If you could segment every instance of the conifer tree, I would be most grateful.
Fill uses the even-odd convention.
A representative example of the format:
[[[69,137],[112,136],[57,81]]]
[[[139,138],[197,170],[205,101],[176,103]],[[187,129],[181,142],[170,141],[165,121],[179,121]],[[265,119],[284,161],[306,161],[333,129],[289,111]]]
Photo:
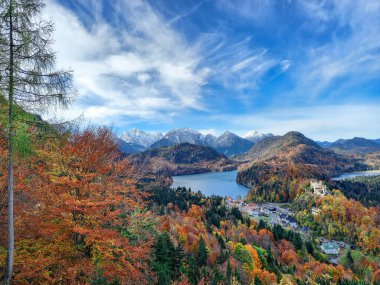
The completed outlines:
[[[232,269],[230,264],[230,260],[228,259],[227,263],[226,274],[227,284],[230,285],[231,283],[232,273]]]
[[[198,247],[197,258],[197,262],[199,267],[202,267],[207,265],[207,257],[208,255],[206,246],[205,242],[203,238],[203,236],[201,236]]]
[[[13,156],[13,138],[17,130],[14,126],[14,106],[18,105],[34,111],[47,112],[50,105],[60,105],[67,106],[70,102],[70,92],[72,84],[72,77],[70,72],[55,69],[55,55],[51,49],[51,35],[53,31],[53,23],[40,18],[45,4],[40,0],[0,0],[0,52],[1,56],[0,63],[0,91],[8,101],[8,124],[7,129],[8,153],[8,245],[5,280],[7,284],[11,283],[13,268],[14,246],[14,178],[13,169],[14,165]]]

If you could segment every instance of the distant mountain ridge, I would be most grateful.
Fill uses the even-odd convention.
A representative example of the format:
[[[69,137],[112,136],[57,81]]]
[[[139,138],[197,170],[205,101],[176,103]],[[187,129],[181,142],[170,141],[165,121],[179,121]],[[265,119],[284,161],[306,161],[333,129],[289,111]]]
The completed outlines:
[[[163,138],[163,134],[159,132],[145,132],[141,130],[134,128],[129,131],[125,131],[121,134],[120,138],[127,142],[137,144],[145,147],[146,148],[150,147],[153,143]]]
[[[338,140],[332,144],[330,146],[331,149],[338,153],[345,154],[364,154],[373,152],[380,151],[380,144],[373,140],[366,139],[361,137],[355,137],[351,139],[342,139]]]
[[[152,148],[166,146],[171,146],[182,143],[188,143],[200,145],[206,145],[205,142],[205,136],[203,135],[199,132],[190,128],[181,128],[179,129],[174,129],[166,133],[163,137],[163,138],[157,141],[150,146]]]
[[[186,143],[182,143],[171,146],[152,148],[140,153],[132,155],[128,159],[135,170],[145,175],[150,174],[171,176],[176,175],[194,174],[215,171],[224,171],[236,169],[236,163],[227,158],[225,155],[219,153],[210,147]]]
[[[198,131],[188,128],[182,128],[178,129],[174,129],[168,132],[164,135],[161,133],[151,133],[142,131],[137,129],[133,129],[127,132],[123,132],[120,138],[125,141],[133,147],[130,153],[140,152],[149,148],[153,148],[167,146],[172,146],[183,143],[188,143],[212,147],[220,153],[224,154],[230,157],[232,156],[241,154],[249,150],[254,143],[254,141],[258,141],[268,136],[273,136],[270,134],[262,134],[256,131],[249,132],[251,135],[250,139],[245,139],[233,133],[228,131],[217,137],[211,134],[204,135]]]
[[[271,133],[266,133],[268,134],[261,133],[257,131],[250,131],[246,133],[241,137],[243,138],[250,141],[255,143],[267,137],[271,137],[275,136]]]
[[[248,140],[242,138],[233,133],[227,131],[217,138],[209,145],[218,151],[220,153],[222,153],[230,157],[232,156],[241,154],[247,151],[251,148],[254,143]]]

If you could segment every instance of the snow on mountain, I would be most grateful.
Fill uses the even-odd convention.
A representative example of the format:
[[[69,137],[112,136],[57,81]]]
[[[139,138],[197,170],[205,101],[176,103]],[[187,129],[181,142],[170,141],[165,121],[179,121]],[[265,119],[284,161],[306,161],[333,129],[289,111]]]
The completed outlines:
[[[205,145],[205,143],[206,137],[199,132],[190,128],[182,128],[178,129],[174,129],[170,131],[161,139],[151,145],[151,147],[171,146],[172,145],[183,143],[188,143],[200,145]]]
[[[242,136],[243,138],[252,142],[257,142],[267,137],[271,137],[274,135],[270,133],[266,134],[256,131],[253,130],[246,133]]]
[[[120,137],[120,138],[127,142],[132,143],[138,144],[143,146],[146,148],[150,147],[152,144],[163,138],[163,134],[159,132],[145,132],[141,130],[134,128],[129,131],[124,131]]]

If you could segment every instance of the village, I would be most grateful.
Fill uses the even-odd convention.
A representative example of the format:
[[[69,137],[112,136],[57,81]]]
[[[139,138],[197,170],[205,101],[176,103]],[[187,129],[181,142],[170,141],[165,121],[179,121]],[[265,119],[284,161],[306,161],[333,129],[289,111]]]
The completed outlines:
[[[300,226],[295,219],[289,203],[257,203],[247,202],[240,198],[234,199],[230,197],[226,197],[225,200],[226,207],[231,208],[237,208],[241,211],[243,215],[249,216],[258,221],[261,219],[272,226],[278,224],[287,229],[290,229],[301,234],[306,239],[312,238],[310,228],[306,226]],[[320,248],[323,253],[329,256],[329,262],[333,264],[338,264],[341,256],[344,254],[346,248],[352,248],[351,245],[342,241],[330,240],[323,237],[315,237],[320,243]],[[311,181],[310,185],[315,195],[322,196],[330,194],[326,186],[321,181]],[[315,215],[318,215],[318,208],[313,207],[311,212]]]

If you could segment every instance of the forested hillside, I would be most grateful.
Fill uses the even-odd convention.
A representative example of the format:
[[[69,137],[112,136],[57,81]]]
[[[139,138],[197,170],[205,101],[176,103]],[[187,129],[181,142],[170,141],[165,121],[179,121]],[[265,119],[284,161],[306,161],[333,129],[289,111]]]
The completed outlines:
[[[356,170],[365,169],[366,167],[360,160],[343,156],[321,147],[312,140],[297,132],[290,132],[282,136],[278,136],[266,138],[254,145],[243,159],[252,161],[240,167],[236,181],[251,188],[251,190],[249,198],[258,201],[283,201],[293,200],[301,190],[303,186],[312,179],[322,180],[326,180],[339,174]]]
[[[136,170],[136,173],[146,175],[151,174],[165,176],[202,173],[214,171],[224,171],[236,169],[237,164],[210,147],[186,143],[182,143],[173,146],[159,147],[147,150],[141,153],[133,155],[128,158],[132,167]]]

